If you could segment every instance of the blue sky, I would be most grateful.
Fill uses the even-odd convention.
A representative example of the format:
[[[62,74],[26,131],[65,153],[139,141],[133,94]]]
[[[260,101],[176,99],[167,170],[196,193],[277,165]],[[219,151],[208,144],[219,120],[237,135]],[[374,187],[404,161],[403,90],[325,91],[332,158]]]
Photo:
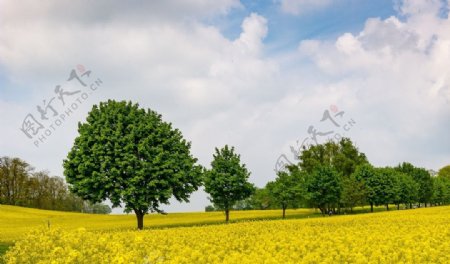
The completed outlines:
[[[230,13],[223,17],[214,18],[207,22],[219,27],[225,36],[231,39],[238,38],[241,31],[240,26],[243,19],[251,13],[255,12],[265,17],[268,21],[269,33],[264,41],[268,46],[269,52],[279,52],[288,49],[295,49],[301,40],[308,39],[331,39],[345,32],[357,33],[363,28],[365,23],[368,18],[377,17],[384,19],[396,14],[395,7],[392,0],[339,0],[332,3],[324,8],[312,10],[307,13],[299,15],[291,14],[287,14],[282,11],[278,2],[273,0],[258,1],[247,0],[241,2],[243,8],[238,8],[232,9]]]
[[[51,0],[44,5],[34,0],[0,0],[0,155],[21,157],[40,170],[48,170],[54,175],[63,176],[62,163],[77,136],[77,122],[83,122],[93,105],[108,99],[130,100],[158,112],[192,142],[192,152],[202,166],[209,167],[214,148],[228,144],[234,146],[252,173],[250,180],[259,187],[275,178],[274,165],[282,153],[293,159],[291,149],[308,136],[307,129],[312,125],[320,129],[328,129],[320,120],[324,111],[334,106],[345,112],[345,118],[355,120],[356,125],[346,133],[375,166],[393,166],[404,161],[429,169],[437,170],[450,163],[450,71],[450,21],[448,17],[449,2],[439,0],[375,0],[277,0],[271,1],[207,0],[126,1]],[[27,113],[37,114],[36,107],[53,96],[55,86],[64,83],[70,73],[80,63],[105,83],[93,94],[38,147],[19,130]],[[173,203],[165,208],[169,211],[198,211],[208,204],[205,193],[201,191],[194,194],[189,204]]]
[[[287,14],[281,10],[280,3],[274,0],[257,1],[255,0],[240,1],[241,7],[235,8],[231,8],[227,14],[204,18],[203,23],[219,28],[223,35],[231,40],[238,38],[241,31],[241,24],[244,18],[248,16],[252,13],[256,13],[264,17],[268,20],[269,33],[264,40],[265,44],[265,52],[270,54],[282,53],[287,51],[294,50],[298,47],[300,41],[307,39],[320,39],[322,40],[333,39],[345,32],[357,33],[363,28],[365,23],[368,18],[378,17],[384,19],[396,14],[394,2],[391,0],[379,0],[375,1],[367,0],[341,0],[335,1],[324,8],[314,9],[301,15]],[[24,88],[19,86],[17,82],[13,84],[9,81],[7,69],[0,66],[0,94],[4,100],[26,100],[29,96]]]

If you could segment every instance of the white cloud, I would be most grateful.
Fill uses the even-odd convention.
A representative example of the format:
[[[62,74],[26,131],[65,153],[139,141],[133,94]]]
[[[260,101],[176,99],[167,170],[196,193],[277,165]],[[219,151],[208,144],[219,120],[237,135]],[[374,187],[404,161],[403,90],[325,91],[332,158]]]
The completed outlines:
[[[375,138],[355,135],[361,142],[361,149],[374,149],[367,154],[379,164],[394,164],[409,158],[424,166],[431,166],[417,157],[434,151],[439,152],[450,147],[450,142],[444,131],[448,129],[450,117],[450,77],[447,70],[450,66],[450,21],[446,18],[439,18],[438,13],[439,5],[433,4],[424,6],[414,1],[407,1],[402,9],[409,16],[403,23],[394,16],[385,20],[369,19],[361,32],[356,35],[345,33],[334,41],[302,41],[299,46],[299,51],[313,60],[319,71],[338,81],[342,87],[353,87],[343,94],[345,101],[349,101],[347,97],[354,98],[352,108],[360,112],[358,125],[365,126],[364,132],[372,135],[378,140],[391,143],[386,147],[392,151],[375,150],[372,145]],[[417,146],[417,149],[404,148],[405,145]],[[444,157],[449,158],[448,154]]]
[[[332,4],[332,0],[281,0],[281,9],[283,12],[295,15],[303,14],[308,12],[315,11],[315,10],[327,7]]]
[[[48,1],[41,3],[30,0],[26,0],[18,2],[2,0],[1,19],[9,23],[19,23],[23,24],[32,23],[39,21],[63,22],[67,24],[71,23],[82,24],[86,26],[97,23],[102,24],[117,20],[119,20],[123,23],[145,23],[164,20],[173,22],[179,20],[203,18],[227,13],[234,8],[243,8],[238,0],[218,0],[214,1],[204,0],[178,0],[154,1],[147,1],[131,0],[126,2],[120,1],[111,2],[107,0],[90,1],[88,0],[80,0],[75,2],[70,0]]]
[[[49,169],[55,174],[62,175],[62,162],[76,135],[76,123],[83,120],[93,103],[109,98],[134,100],[163,114],[164,118],[172,122],[183,131],[186,137],[193,142],[196,155],[202,157],[201,161],[205,166],[221,136],[213,130],[197,132],[200,128],[210,129],[204,123],[212,123],[219,116],[223,116],[227,122],[231,122],[229,110],[242,101],[259,101],[272,95],[266,87],[274,91],[272,76],[277,73],[276,65],[262,57],[263,40],[267,32],[267,20],[254,13],[242,21],[242,35],[237,40],[228,40],[214,27],[204,25],[194,18],[177,17],[178,9],[169,10],[172,14],[162,19],[151,17],[153,10],[139,21],[127,20],[122,17],[142,12],[140,7],[121,13],[115,9],[107,12],[100,7],[99,19],[94,16],[86,17],[79,5],[67,19],[59,15],[62,7],[59,2],[33,7],[36,11],[25,17],[21,17],[21,3],[6,2],[2,10],[0,28],[0,59],[2,68],[8,73],[8,82],[11,87],[28,87],[15,95],[22,98],[24,93],[31,94],[28,100],[18,98],[16,103],[1,100],[3,113],[13,108],[8,104],[17,105],[17,109],[9,117],[11,125],[1,133],[15,139],[2,142],[3,155],[19,156],[37,165],[37,169]],[[57,131],[38,150],[19,130],[22,121],[28,112],[36,112],[36,105],[53,96],[53,88],[67,79],[70,69],[80,62],[93,71],[93,75],[101,77],[104,82],[103,87],[94,95]],[[200,10],[187,10],[189,14],[209,16],[220,4],[210,8],[210,1],[197,1]],[[234,1],[223,1],[230,4],[227,8],[219,8],[217,12],[221,13],[228,8],[237,6]],[[194,210],[202,210],[205,201],[194,206]]]
[[[405,18],[369,19],[359,34],[346,33],[332,40],[307,40],[300,42],[298,50],[289,50],[280,55],[266,54],[265,38],[270,30],[267,19],[257,14],[252,14],[242,20],[240,37],[229,40],[216,27],[204,24],[202,19],[223,14],[232,8],[241,8],[237,1],[219,1],[212,6],[210,0],[189,2],[165,1],[161,6],[151,2],[113,5],[105,1],[88,2],[50,1],[38,5],[31,1],[2,1],[0,12],[0,66],[8,91],[18,89],[6,98],[0,98],[1,138],[9,138],[0,142],[1,155],[19,156],[42,169],[50,169],[54,174],[62,175],[61,164],[76,135],[76,123],[83,120],[93,103],[110,98],[132,100],[158,111],[192,142],[193,152],[204,166],[208,166],[215,146],[234,145],[253,174],[251,180],[260,186],[274,178],[274,162],[283,151],[290,156],[289,145],[308,136],[306,131],[309,125],[320,127],[323,110],[333,103],[346,112],[346,118],[354,118],[357,124],[348,134],[376,165],[386,165],[408,160],[418,165],[436,169],[450,161],[448,130],[450,126],[450,20],[438,16],[434,4],[424,12],[414,12],[414,1],[406,3],[401,15],[408,14]],[[41,148],[37,148],[18,130],[25,115],[44,99],[53,96],[54,86],[66,80],[70,69],[81,62],[105,83]],[[201,210],[208,203],[203,193],[198,193],[189,205],[173,205],[169,210]]]
[[[435,17],[439,15],[439,12],[442,7],[443,1],[437,0],[426,0],[420,1],[408,0],[404,0],[399,3],[399,5],[397,8],[400,14],[403,15],[412,17],[415,16],[430,16]]]
[[[258,55],[261,51],[263,45],[262,40],[266,37],[268,29],[267,28],[267,21],[265,18],[254,13],[252,13],[249,17],[245,18],[242,24],[242,32],[239,38],[234,43],[240,52],[244,54],[254,55]]]

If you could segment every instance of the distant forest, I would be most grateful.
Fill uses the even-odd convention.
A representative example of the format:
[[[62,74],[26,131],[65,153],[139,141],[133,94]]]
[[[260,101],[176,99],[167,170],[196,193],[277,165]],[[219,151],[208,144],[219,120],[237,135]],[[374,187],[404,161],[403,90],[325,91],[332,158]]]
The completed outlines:
[[[55,176],[50,176],[48,171],[41,171],[35,172],[32,166],[19,158],[6,157],[0,157],[0,204],[13,205],[34,208],[51,210],[79,212],[99,214],[107,214],[111,213],[111,208],[107,205],[98,203],[94,204],[84,201],[79,197],[70,192],[66,183],[63,178]]]

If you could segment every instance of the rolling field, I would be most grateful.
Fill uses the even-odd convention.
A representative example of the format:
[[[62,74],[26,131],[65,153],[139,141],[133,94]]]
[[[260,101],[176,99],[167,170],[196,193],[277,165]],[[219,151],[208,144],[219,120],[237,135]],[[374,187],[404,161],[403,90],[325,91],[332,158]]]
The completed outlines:
[[[124,215],[98,215],[55,211],[43,210],[4,205],[0,205],[0,245],[11,244],[15,241],[22,239],[30,230],[38,228],[47,228],[50,222],[50,228],[59,228],[65,230],[73,230],[82,227],[90,231],[105,231],[129,229],[133,231],[136,227],[136,218],[134,214]],[[199,212],[197,213],[171,213],[167,215],[154,214],[146,215],[144,219],[145,228],[202,225],[207,224],[224,223],[224,212]],[[275,219],[281,217],[281,210],[256,210],[252,211],[233,211],[231,213],[231,221],[257,219]],[[319,216],[311,209],[287,210],[287,218],[301,218]]]
[[[101,221],[92,227],[74,229],[77,224],[71,217],[61,222],[61,227],[42,228],[32,231],[26,231],[26,236],[7,252],[4,259],[8,263],[320,263],[450,263],[450,206],[344,216],[280,220],[244,221],[223,225],[212,225],[150,229],[142,231],[123,230],[107,231],[106,226],[113,227],[114,221],[104,223],[105,227],[101,228]],[[202,223],[200,215],[210,215],[211,221],[220,220],[223,215],[219,213],[193,213],[183,215],[185,222],[189,219],[191,223]],[[169,216],[151,216],[147,218],[147,225],[169,219]],[[130,216],[109,216],[115,219],[123,218],[121,224],[134,224],[134,218]],[[266,211],[235,212],[235,218],[241,213],[240,217],[259,214]],[[90,216],[100,221],[108,216]],[[182,223],[182,220],[173,220],[173,224]],[[73,214],[80,218],[82,214]],[[172,214],[171,218],[176,218],[176,214]]]

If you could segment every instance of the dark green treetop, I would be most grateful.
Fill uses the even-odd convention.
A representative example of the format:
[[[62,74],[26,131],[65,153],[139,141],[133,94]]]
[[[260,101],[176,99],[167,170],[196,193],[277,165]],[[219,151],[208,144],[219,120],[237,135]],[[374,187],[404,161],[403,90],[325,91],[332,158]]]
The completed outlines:
[[[303,170],[310,174],[317,168],[321,166],[331,166],[343,177],[348,177],[355,171],[357,166],[359,165],[368,163],[367,159],[364,153],[360,152],[350,139],[346,138],[342,138],[339,142],[329,141],[323,144],[313,145],[304,148],[299,157],[299,167]]]

